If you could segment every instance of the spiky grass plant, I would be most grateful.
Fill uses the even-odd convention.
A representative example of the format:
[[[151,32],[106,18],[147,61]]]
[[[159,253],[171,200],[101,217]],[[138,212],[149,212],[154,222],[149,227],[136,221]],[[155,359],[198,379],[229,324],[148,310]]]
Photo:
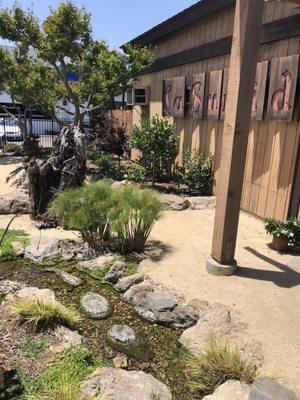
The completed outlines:
[[[155,223],[160,217],[164,207],[162,202],[155,191],[148,189],[140,189],[137,187],[132,185],[128,185],[123,187],[117,188],[115,195],[117,199],[118,208],[116,210],[117,215],[114,219],[114,229],[120,241],[122,253],[141,252],[144,250],[145,244]]]
[[[70,229],[78,230],[83,238],[91,247],[95,248],[101,240],[108,241],[111,235],[110,228],[110,214],[114,207],[114,200],[112,194],[112,187],[104,180],[99,182],[90,184],[80,188],[71,189],[61,193],[53,200],[49,210],[50,215],[61,221],[63,225]]]
[[[73,326],[77,324],[81,319],[81,318],[78,312],[70,308],[65,307],[60,303],[56,301],[43,301],[35,299],[33,300],[23,300],[15,301],[11,306],[11,313],[19,317],[22,322],[26,323],[35,327],[38,329],[50,327],[56,324],[60,324],[68,326]]]
[[[244,358],[238,348],[230,342],[228,338],[221,338],[215,335],[210,335],[202,350],[193,355],[186,356],[186,365],[189,376],[189,385],[197,393],[203,395],[213,393],[216,387],[228,380],[233,379],[242,381],[249,384],[253,382],[257,374],[257,368],[253,362]]]

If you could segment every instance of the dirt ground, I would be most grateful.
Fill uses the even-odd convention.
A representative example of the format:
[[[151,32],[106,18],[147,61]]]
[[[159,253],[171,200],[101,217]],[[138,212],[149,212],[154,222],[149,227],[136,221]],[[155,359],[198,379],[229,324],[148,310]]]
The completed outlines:
[[[221,302],[240,313],[240,319],[248,324],[248,331],[251,336],[262,343],[266,359],[264,369],[275,374],[281,382],[291,388],[300,396],[300,288],[300,255],[279,254],[268,247],[270,239],[265,233],[261,220],[241,212],[236,258],[239,266],[237,273],[230,277],[217,277],[207,274],[205,270],[205,261],[210,252],[214,214],[213,210],[197,211],[193,209],[179,212],[167,211],[164,216],[154,227],[150,240],[159,250],[149,259],[144,260],[141,265],[141,270],[159,283],[172,287],[188,299],[197,298],[211,302]],[[0,195],[10,190],[5,182],[5,178],[16,165],[0,160]],[[38,233],[33,222],[26,216],[21,216],[13,224],[12,228],[23,229],[32,234]],[[60,229],[43,231],[44,236],[67,237],[74,237],[75,233]],[[0,228],[4,227],[9,220],[9,216],[0,216]]]

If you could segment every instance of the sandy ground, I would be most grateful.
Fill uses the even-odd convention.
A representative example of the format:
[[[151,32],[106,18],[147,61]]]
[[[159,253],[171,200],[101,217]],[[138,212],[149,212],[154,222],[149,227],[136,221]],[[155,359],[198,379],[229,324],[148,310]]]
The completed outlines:
[[[293,389],[300,397],[300,255],[290,255],[278,254],[267,246],[270,239],[264,232],[262,221],[245,213],[241,214],[236,256],[239,267],[237,273],[230,277],[215,277],[207,274],[205,270],[205,261],[210,252],[214,214],[213,210],[196,211],[187,210],[180,212],[168,211],[154,227],[150,240],[159,250],[153,257],[142,262],[141,269],[157,282],[172,287],[188,299],[197,298],[211,302],[222,302],[240,313],[240,320],[249,324],[248,332],[254,338],[262,342],[266,359],[265,370],[274,372],[284,384]],[[4,179],[20,160],[10,160],[3,157],[0,161],[0,195],[11,191]],[[38,234],[35,224],[26,216],[21,216],[13,222],[12,228],[25,230],[32,235]],[[51,229],[42,231],[44,236],[74,238],[75,233],[69,231]],[[7,225],[9,216],[0,216],[0,229]]]

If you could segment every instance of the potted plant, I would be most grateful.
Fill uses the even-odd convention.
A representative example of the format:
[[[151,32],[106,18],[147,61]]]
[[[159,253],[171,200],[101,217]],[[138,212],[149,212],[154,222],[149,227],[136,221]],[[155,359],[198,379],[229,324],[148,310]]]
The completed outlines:
[[[265,228],[268,233],[273,236],[272,244],[271,245],[273,249],[283,252],[288,250],[291,247],[296,247],[300,245],[300,221],[296,218],[290,218],[284,222],[278,220],[273,218],[265,218],[264,225],[265,223]]]

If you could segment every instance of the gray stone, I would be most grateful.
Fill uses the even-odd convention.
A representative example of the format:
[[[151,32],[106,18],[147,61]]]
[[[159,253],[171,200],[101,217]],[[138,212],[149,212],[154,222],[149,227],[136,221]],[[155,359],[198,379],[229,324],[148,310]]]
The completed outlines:
[[[110,282],[108,283],[116,284],[122,276],[127,266],[127,264],[121,261],[116,261],[109,270],[106,276],[105,277],[105,281]]]
[[[197,196],[193,197],[188,197],[188,199],[190,206],[191,209],[197,210],[214,209],[216,206],[216,197],[212,196]]]
[[[284,387],[276,381],[270,378],[262,378],[255,380],[252,386],[248,400],[297,400],[296,395],[290,390]]]
[[[83,261],[79,263],[79,266],[84,269],[87,269],[91,271],[98,271],[105,267],[106,267],[107,264],[113,262],[115,257],[111,255],[104,255],[100,256],[91,260]]]
[[[110,336],[119,342],[123,343],[124,344],[132,342],[136,339],[134,331],[132,328],[126,325],[115,325],[110,329],[109,334]]]
[[[129,184],[131,184],[131,182],[127,180],[124,180],[120,181],[114,181],[111,186],[114,187],[121,187],[125,186]]]
[[[11,242],[10,245],[12,249],[13,249],[17,256],[21,257],[24,256],[25,251],[25,247],[23,243],[19,242]]]
[[[58,270],[57,275],[61,277],[62,280],[72,286],[76,287],[81,285],[82,284],[82,280],[79,278],[75,276],[64,271],[59,271]]]
[[[233,275],[236,271],[237,267],[237,263],[234,259],[230,264],[221,264],[215,260],[210,256],[208,256],[206,262],[206,270],[209,274],[217,276],[228,276]]]
[[[91,378],[82,384],[82,392],[86,397],[90,396],[91,400],[113,399],[114,400],[152,400],[156,398],[160,400],[172,400],[172,396],[171,392],[167,386],[153,377],[152,375],[139,371],[126,371],[122,369],[117,369],[105,367],[95,371],[91,376]]]
[[[87,315],[91,318],[95,319],[99,319],[107,317],[109,312],[109,304],[107,300],[102,296],[98,294],[89,292],[91,293],[88,293],[82,298],[80,303],[82,308]]]
[[[118,282],[115,287],[118,291],[123,293],[124,292],[128,290],[131,286],[142,282],[144,280],[144,276],[142,274],[138,273],[136,274],[134,274],[127,277],[121,278]]]
[[[212,395],[205,396],[202,400],[248,400],[249,395],[250,391],[250,386],[244,383],[237,380],[228,380],[223,384],[218,387]]]
[[[28,213],[29,211],[29,203],[28,196],[19,190],[14,190],[14,191],[7,194],[1,196],[0,199],[0,214],[7,214]]]
[[[83,336],[81,336],[78,332],[70,330],[70,329],[64,326],[59,326],[54,330],[53,334],[54,338],[54,342],[50,347],[50,349],[51,353],[55,354],[62,351],[75,346],[82,344],[83,340]]]
[[[36,262],[40,262],[51,259],[59,257],[61,253],[60,242],[57,238],[52,238],[41,236],[43,237],[32,237],[30,243],[25,250],[25,258],[29,259]]]
[[[56,301],[55,294],[52,290],[48,289],[40,289],[36,287],[26,287],[19,290],[14,291],[8,294],[5,299],[5,304],[20,300],[36,300],[48,302],[52,302]]]
[[[3,294],[7,294],[22,289],[26,287],[26,285],[16,281],[5,280],[1,280],[3,281],[0,281],[0,293]]]
[[[152,284],[144,282],[133,286],[123,295],[124,299],[135,305],[135,311],[143,317],[157,323],[167,326],[182,328],[187,328],[195,324],[198,319],[198,313],[193,308],[179,302],[170,295],[159,288],[152,285]]]
[[[165,204],[167,209],[177,211],[182,211],[188,208],[189,206],[189,202],[187,199],[180,196],[169,194],[163,194],[162,196],[161,194],[161,199],[164,203]]]
[[[128,366],[128,360],[126,356],[118,356],[113,359],[113,364],[115,368],[122,368],[126,369]]]

